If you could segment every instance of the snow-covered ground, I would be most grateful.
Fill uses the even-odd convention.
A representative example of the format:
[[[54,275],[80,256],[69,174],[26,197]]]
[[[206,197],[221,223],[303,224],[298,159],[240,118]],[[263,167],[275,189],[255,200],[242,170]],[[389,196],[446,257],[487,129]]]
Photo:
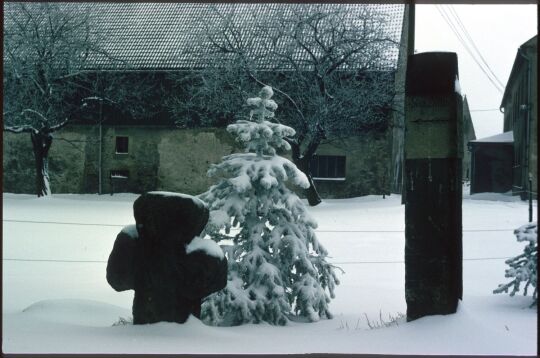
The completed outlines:
[[[137,196],[130,194],[110,196],[84,195],[57,195],[43,200],[27,195],[3,194],[3,353],[298,353],[326,352],[343,353],[526,355],[537,353],[537,310],[529,308],[531,297],[491,294],[498,284],[504,282],[505,258],[520,254],[524,245],[517,242],[512,231],[528,221],[528,205],[511,197],[498,195],[466,196],[463,203],[464,297],[456,315],[427,317],[408,323],[402,317],[389,327],[369,329],[368,320],[372,326],[382,319],[386,322],[405,313],[404,284],[404,211],[399,195],[384,198],[372,196],[343,200],[326,200],[311,211],[319,223],[318,236],[330,253],[331,259],[345,271],[330,307],[336,317],[315,323],[291,323],[282,328],[265,324],[232,327],[208,327],[192,316],[185,325],[166,323],[142,326],[125,325],[113,326],[120,318],[130,318],[133,291],[117,293],[107,283],[105,277],[106,262],[116,236],[123,226],[134,223],[131,206]]]

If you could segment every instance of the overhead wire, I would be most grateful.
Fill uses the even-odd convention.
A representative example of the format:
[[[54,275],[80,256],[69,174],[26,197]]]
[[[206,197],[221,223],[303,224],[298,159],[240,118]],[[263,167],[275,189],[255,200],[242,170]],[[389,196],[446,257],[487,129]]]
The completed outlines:
[[[117,224],[86,223],[78,222],[45,221],[27,220],[6,219],[2,219],[3,222],[15,223],[32,224],[44,224],[63,225],[86,226],[111,227],[124,227],[127,225]],[[317,229],[319,230],[313,230],[317,233],[402,233],[406,232],[403,229],[393,230],[335,230]],[[498,228],[496,229],[464,229],[463,232],[493,232],[512,231],[515,229],[505,228]],[[235,228],[231,228],[232,231],[236,230]]]
[[[445,21],[447,22],[454,33],[465,49],[476,63],[480,69],[486,76],[496,89],[502,94],[504,90],[504,85],[500,84],[499,80],[496,76],[492,77],[486,70],[482,64],[475,55],[468,44],[464,37],[460,33],[449,14],[446,12],[445,8],[439,5],[446,16]],[[484,60],[485,65],[492,74],[491,69]]]
[[[500,93],[503,93],[504,87],[500,85],[494,81],[490,74],[488,74],[471,49],[464,38],[460,33],[456,26],[450,17],[450,15],[446,12],[445,8],[440,5],[436,5],[443,18],[457,38],[458,40],[469,54],[489,80]]]
[[[126,225],[114,224],[84,223],[76,222],[43,221],[17,220],[7,219],[3,219],[4,222],[20,223],[43,224],[65,225],[88,226],[122,227]],[[107,263],[107,261],[101,260],[79,260],[57,259],[35,259],[13,258],[2,258],[2,261],[25,262],[41,262],[64,263]],[[404,233],[404,230],[314,230],[319,233]],[[341,265],[358,264],[393,264],[404,263],[404,261],[347,261],[343,262],[331,262],[331,264]],[[509,232],[514,230],[512,229],[467,229],[462,232]],[[485,257],[483,258],[464,258],[463,261],[481,261],[492,260],[507,259],[510,257]]]
[[[487,78],[493,85],[502,95],[504,88],[499,85],[496,81],[492,79],[491,75],[485,70],[483,66],[472,51],[467,44],[465,40],[461,35],[450,17],[447,13],[445,9],[440,5],[436,5],[437,9],[456,37],[461,44],[471,57],[476,63]]]
[[[503,89],[505,85],[500,81],[487,62],[476,45],[466,28],[461,21],[460,17],[455,9],[452,5],[447,5],[450,11],[450,13],[456,21],[456,22],[461,29],[464,35],[466,36],[473,48],[476,52],[485,66],[494,78]]]
[[[56,259],[35,259],[13,258],[2,258],[2,261],[19,262],[36,262],[59,263],[108,263],[104,260],[78,260]],[[406,262],[402,260],[397,261],[353,261],[333,262],[329,262],[330,264],[335,265],[347,265],[351,264],[355,265],[360,264],[403,264]],[[484,261],[509,259],[511,257],[480,257],[476,258],[463,258],[463,261]]]
[[[493,109],[477,109],[469,110],[469,112],[479,112],[496,111],[500,111],[500,109],[499,108],[495,108]]]

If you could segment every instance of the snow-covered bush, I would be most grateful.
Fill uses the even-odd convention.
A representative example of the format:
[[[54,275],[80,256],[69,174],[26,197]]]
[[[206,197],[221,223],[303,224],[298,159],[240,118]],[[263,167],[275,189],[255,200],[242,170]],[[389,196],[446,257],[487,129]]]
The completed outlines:
[[[514,279],[506,284],[500,284],[498,288],[492,292],[496,293],[508,292],[511,288],[510,296],[514,296],[516,292],[519,292],[521,284],[524,283],[524,297],[528,292],[529,286],[534,287],[533,298],[533,302],[531,306],[537,305],[537,252],[538,248],[537,241],[537,223],[533,222],[514,230],[518,242],[524,241],[529,243],[525,247],[523,253],[505,261],[511,267],[506,270],[505,277]]]
[[[326,260],[327,252],[317,239],[314,230],[317,225],[298,196],[285,186],[286,180],[303,188],[310,187],[307,178],[292,162],[275,154],[278,147],[289,151],[290,145],[285,139],[296,134],[292,128],[265,120],[273,117],[278,104],[271,99],[273,92],[271,87],[265,86],[260,92],[259,97],[247,99],[247,103],[250,108],[250,120],[240,120],[226,128],[246,147],[245,153],[236,153],[223,157],[222,163],[211,165],[208,175],[219,178],[219,182],[199,197],[209,204],[210,218],[205,231],[217,243],[225,239],[233,242],[230,246],[222,245],[229,262],[227,287],[207,298],[202,306],[202,319],[209,324],[220,325],[236,325],[249,322],[256,323],[264,321],[273,324],[284,325],[291,319],[315,321],[322,317],[332,318],[328,306],[338,280],[333,267]]]

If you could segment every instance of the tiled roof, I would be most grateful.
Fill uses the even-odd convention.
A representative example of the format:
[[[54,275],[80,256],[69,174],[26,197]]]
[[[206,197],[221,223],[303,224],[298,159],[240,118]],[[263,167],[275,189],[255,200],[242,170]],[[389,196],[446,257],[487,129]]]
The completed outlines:
[[[189,3],[114,3],[60,3],[64,11],[89,11],[96,37],[102,41],[102,47],[109,56],[94,56],[90,62],[92,66],[116,67],[136,69],[187,69],[195,67],[204,67],[208,60],[210,46],[205,44],[202,39],[206,38],[205,23],[219,22],[215,9],[225,12],[234,11],[234,20],[247,40],[253,32],[253,13],[268,19],[278,11],[289,15],[294,7],[307,5],[283,4],[264,4],[260,3],[242,4],[221,3],[217,4]],[[341,7],[347,11],[350,21],[354,21],[356,15],[366,6],[376,7],[377,11],[388,15],[385,31],[390,38],[399,43],[401,35],[404,5],[386,4],[369,5],[363,4],[326,4],[327,9]],[[396,45],[384,55],[385,59],[378,64],[378,68],[396,68],[399,47]],[[5,26],[9,26],[9,17],[15,15],[16,8],[5,2]],[[260,45],[259,52],[263,52],[265,48]],[[27,3],[28,7],[37,3]],[[119,62],[111,61],[111,58],[119,60]],[[263,41],[254,41],[259,44]]]

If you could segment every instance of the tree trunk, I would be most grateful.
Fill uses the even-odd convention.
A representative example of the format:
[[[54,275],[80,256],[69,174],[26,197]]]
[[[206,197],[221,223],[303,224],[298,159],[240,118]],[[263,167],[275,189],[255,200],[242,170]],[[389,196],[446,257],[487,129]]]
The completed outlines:
[[[310,184],[309,188],[304,189],[304,193],[307,199],[310,206],[315,206],[321,203],[322,201],[319,194],[317,190],[311,174],[310,168],[311,156],[309,157],[303,156],[298,162],[297,166],[307,177]]]
[[[31,137],[35,161],[36,175],[36,192],[38,197],[50,195],[51,194],[50,189],[48,167],[48,154],[52,141],[52,135],[48,133],[38,132],[36,133],[32,132]]]
[[[322,201],[319,195],[312,177],[311,175],[310,166],[313,150],[303,156],[300,153],[300,145],[296,142],[290,141],[289,144],[291,145],[292,153],[292,158],[294,163],[300,171],[301,170],[307,177],[310,185],[308,189],[304,189],[304,194],[306,197],[310,206],[315,206],[321,203]]]

